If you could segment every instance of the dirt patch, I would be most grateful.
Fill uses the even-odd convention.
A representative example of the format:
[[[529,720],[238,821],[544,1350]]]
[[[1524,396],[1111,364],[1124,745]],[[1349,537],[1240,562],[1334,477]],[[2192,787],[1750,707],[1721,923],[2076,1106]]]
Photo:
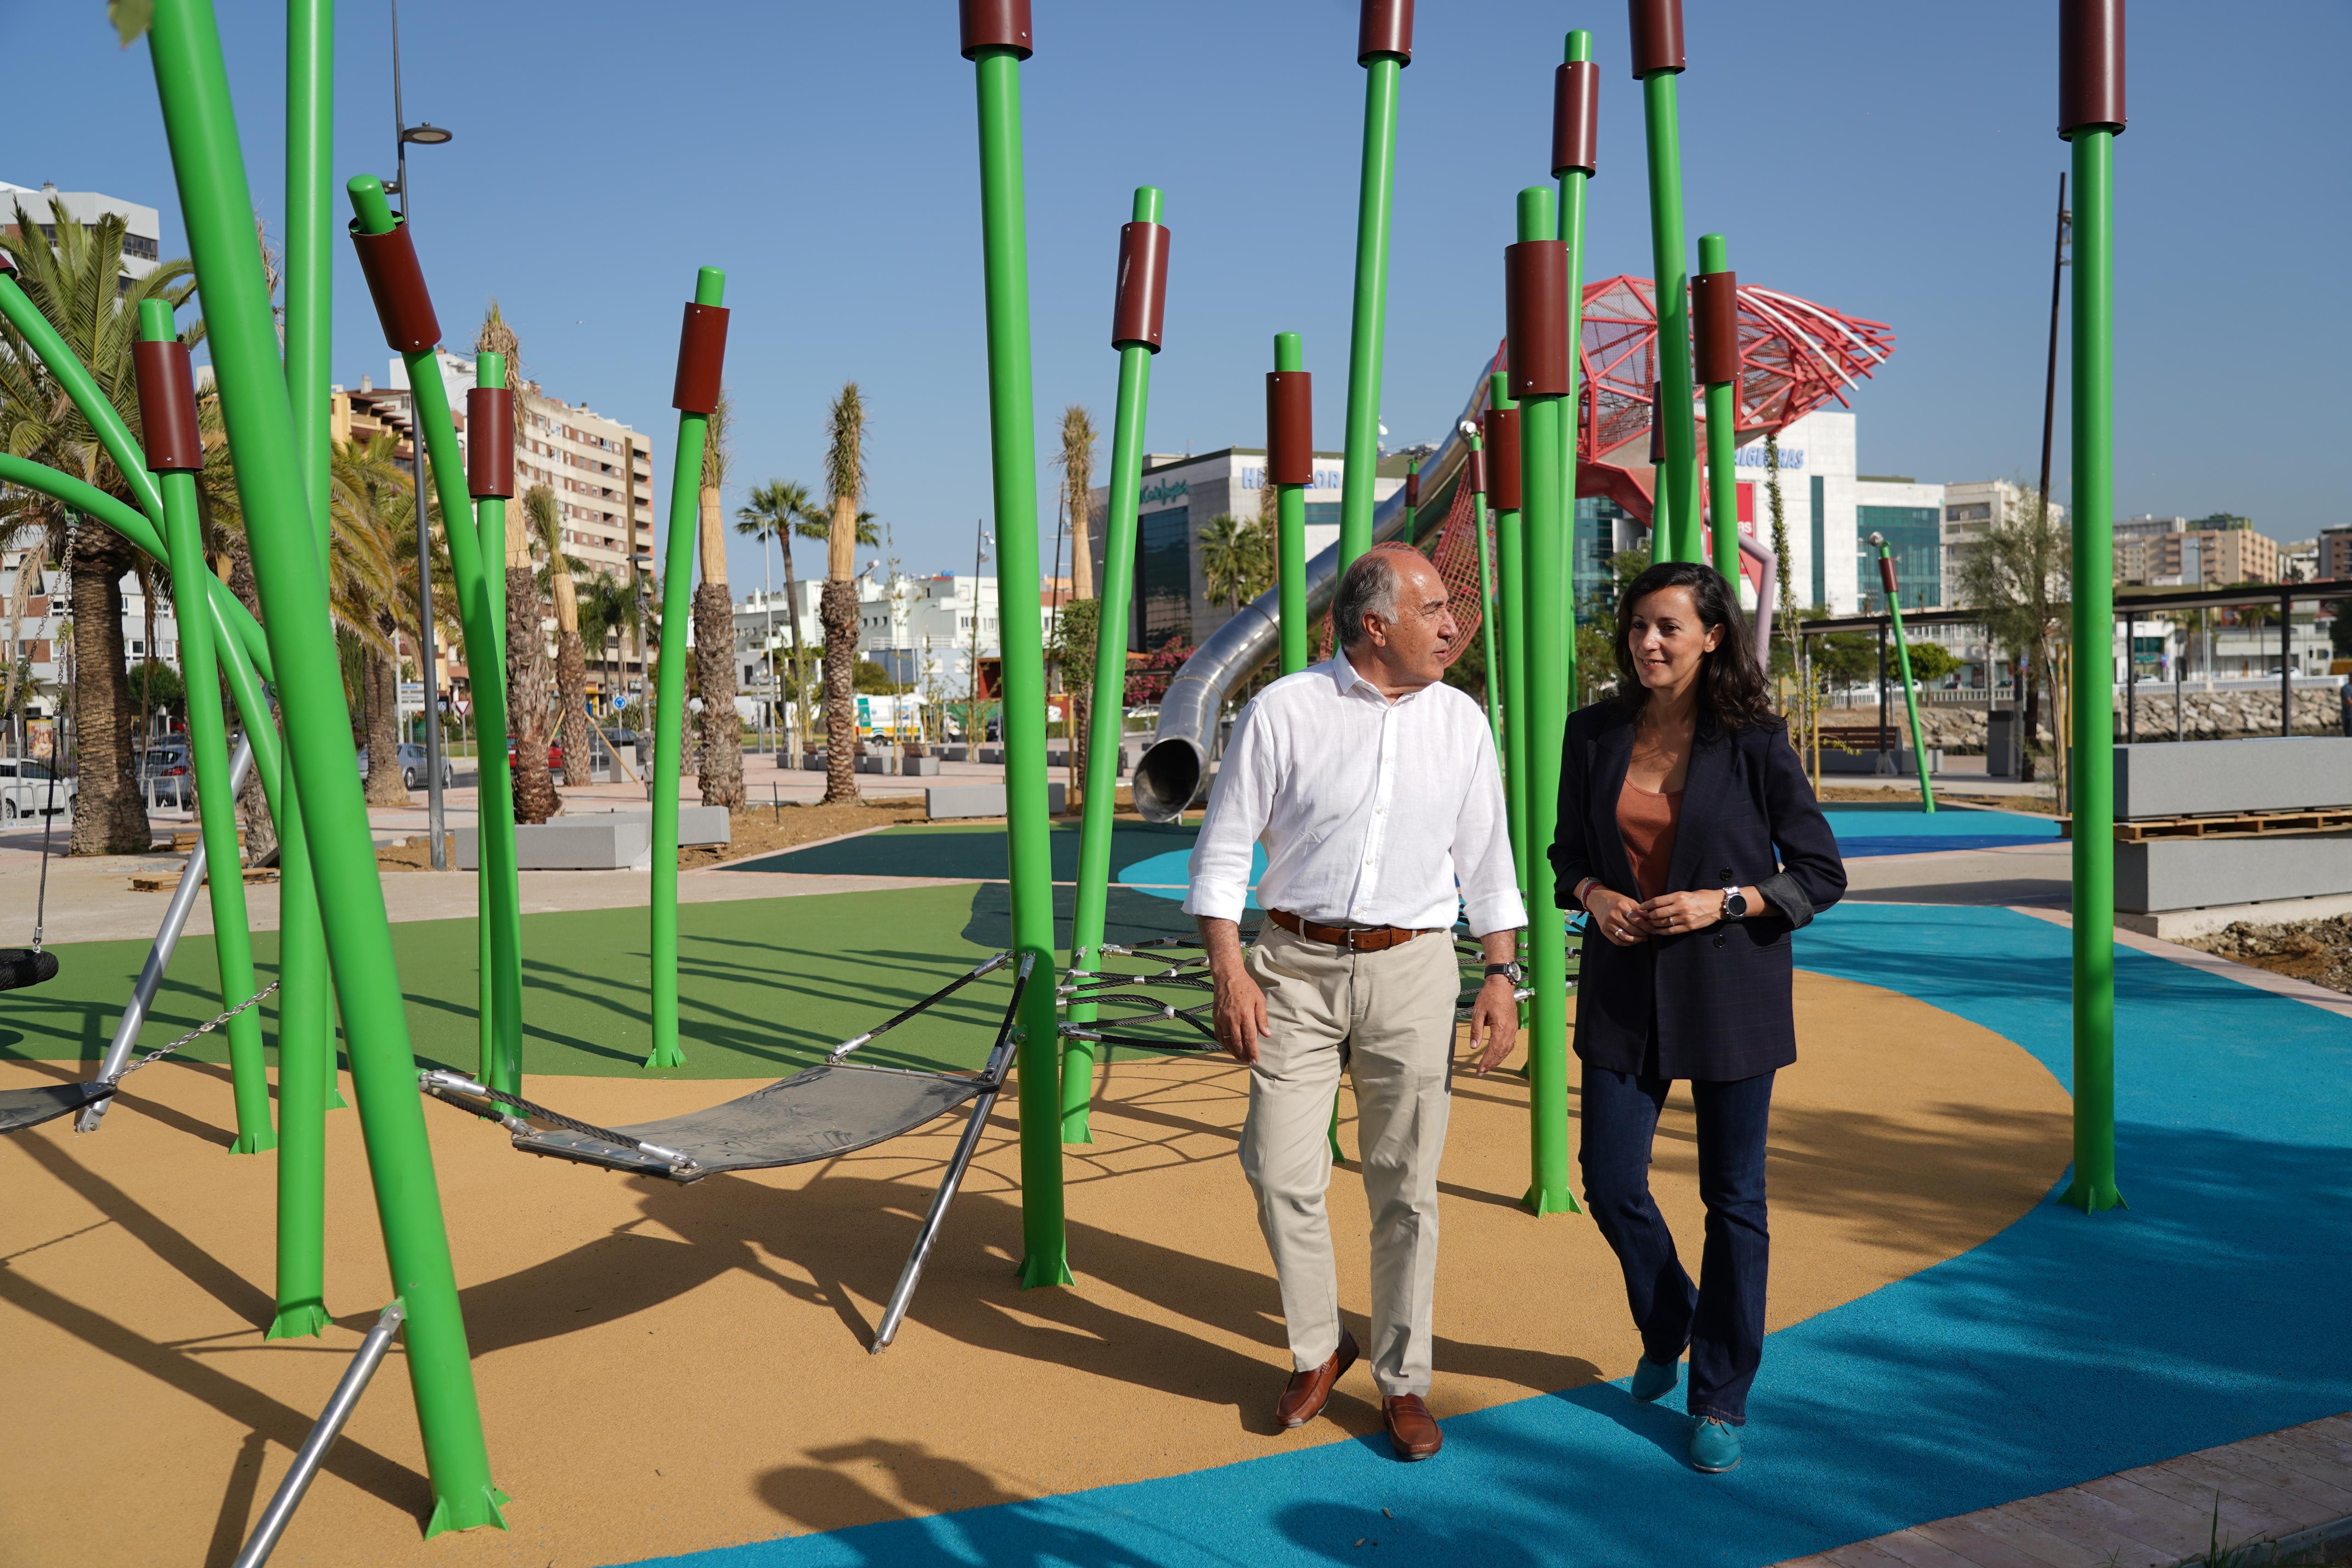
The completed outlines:
[[[685,847],[678,852],[681,871],[792,849],[803,844],[904,822],[919,822],[929,820],[921,796],[831,805],[783,803],[778,806],[760,805],[730,813],[731,841],[725,845]]]
[[[400,872],[431,871],[429,834],[419,834],[394,845],[378,848],[376,859],[381,871]],[[457,863],[455,834],[446,834],[446,862],[453,869]]]
[[[2234,923],[2218,933],[2184,940],[2184,945],[2346,993],[2352,993],[2352,915],[2321,921],[2284,924]]]

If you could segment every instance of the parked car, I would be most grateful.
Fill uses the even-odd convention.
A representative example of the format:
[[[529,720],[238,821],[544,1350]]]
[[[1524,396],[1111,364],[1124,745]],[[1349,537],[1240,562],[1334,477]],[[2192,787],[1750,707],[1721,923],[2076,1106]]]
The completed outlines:
[[[144,750],[139,775],[142,791],[152,801],[184,809],[192,806],[194,788],[190,748],[186,740],[167,739]]]
[[[426,747],[419,743],[399,743],[396,753],[404,789],[418,789],[420,780],[429,779],[429,755]],[[446,757],[443,763],[442,784],[445,790],[453,788],[455,769]],[[363,779],[370,765],[368,748],[361,747],[357,754],[358,769]]]
[[[547,766],[551,772],[560,771],[563,766],[563,753],[560,741],[551,741],[548,750]],[[516,744],[511,736],[508,741],[507,748],[509,764],[510,768],[517,764]]]
[[[52,810],[61,816],[69,815],[77,787],[72,778],[58,778],[54,784],[54,806],[51,802],[51,776],[48,762],[32,758],[0,758],[0,821],[13,821],[21,817],[37,818]]]

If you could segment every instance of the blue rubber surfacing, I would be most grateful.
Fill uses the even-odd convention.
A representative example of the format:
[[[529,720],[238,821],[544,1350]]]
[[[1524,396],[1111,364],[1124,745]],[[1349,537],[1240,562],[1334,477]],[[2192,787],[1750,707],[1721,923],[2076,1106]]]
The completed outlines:
[[[1767,1564],[2352,1408],[2352,1019],[2126,949],[2117,952],[2118,1149],[2126,1211],[2087,1217],[2051,1197],[1973,1250],[1769,1336],[1746,1430],[1747,1462],[1727,1476],[1702,1477],[1685,1467],[1680,1411],[1633,1406],[1618,1384],[1525,1399],[1447,1421],[1445,1454],[1420,1466],[1395,1462],[1381,1437],[1332,1444],[1155,1480],[651,1561],[696,1568],[807,1568],[875,1564],[1267,1564],[1360,1559],[1371,1545],[1410,1563],[1471,1553],[1481,1565]],[[1832,911],[1799,937],[1802,967],[1903,991],[2002,1034],[2070,1080],[2069,938],[2065,929],[2005,910],[1851,905]],[[1888,1071],[1901,1071],[1901,1040],[1889,1040]]]

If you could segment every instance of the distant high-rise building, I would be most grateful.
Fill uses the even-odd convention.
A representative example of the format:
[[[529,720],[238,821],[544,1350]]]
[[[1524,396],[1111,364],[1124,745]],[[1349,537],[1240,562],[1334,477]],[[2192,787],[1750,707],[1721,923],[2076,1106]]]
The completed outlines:
[[[16,209],[21,207],[28,218],[54,243],[56,209],[60,206],[73,221],[91,226],[110,214],[125,220],[121,268],[124,275],[134,279],[144,277],[160,265],[160,218],[159,210],[94,192],[59,192],[54,184],[45,183],[37,189],[0,181],[0,226],[12,234],[17,233]]]

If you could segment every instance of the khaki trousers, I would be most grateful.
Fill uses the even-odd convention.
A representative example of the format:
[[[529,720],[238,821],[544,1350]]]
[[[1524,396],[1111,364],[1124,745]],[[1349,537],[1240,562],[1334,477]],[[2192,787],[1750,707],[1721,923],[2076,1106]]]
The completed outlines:
[[[1360,1160],[1370,1214],[1371,1343],[1366,1348],[1374,1380],[1384,1396],[1425,1394],[1431,1382],[1433,1285],[1438,1239],[1438,1176],[1449,1108],[1447,1078],[1460,976],[1449,935],[1435,932],[1380,953],[1349,953],[1267,924],[1247,955],[1247,969],[1265,992],[1270,1031],[1252,1069],[1251,1101],[1240,1143],[1240,1163],[1256,1195],[1259,1221],[1276,1266],[1294,1367],[1302,1372],[1320,1365],[1337,1350],[1340,1331],[1338,1283],[1325,1202],[1331,1166],[1328,1137],[1345,1044],[1358,1098]]]

